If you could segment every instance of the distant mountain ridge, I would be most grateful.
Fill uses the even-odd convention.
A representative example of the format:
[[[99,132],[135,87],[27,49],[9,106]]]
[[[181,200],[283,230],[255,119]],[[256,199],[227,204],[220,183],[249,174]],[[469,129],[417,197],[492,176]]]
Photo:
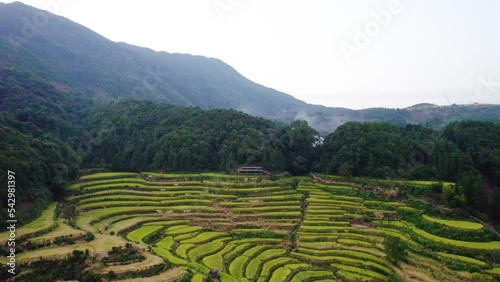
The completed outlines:
[[[424,123],[434,126],[440,126],[451,121],[469,119],[500,121],[500,105],[451,106],[437,109],[431,106],[402,109],[388,109],[378,108],[362,110],[353,110],[342,108],[333,108],[308,104],[289,95],[255,83],[242,76],[233,68],[220,60],[206,57],[153,51],[149,49],[111,41],[85,27],[59,16],[23,4],[19,2],[10,4],[0,4],[0,68],[17,68],[29,71],[52,84],[61,91],[82,93],[86,97],[96,99],[113,99],[136,98],[185,106],[196,106],[207,109],[211,108],[234,109],[253,115],[281,121],[291,121],[295,119],[305,119],[314,127],[322,131],[331,131],[347,121],[384,121],[397,124]]]

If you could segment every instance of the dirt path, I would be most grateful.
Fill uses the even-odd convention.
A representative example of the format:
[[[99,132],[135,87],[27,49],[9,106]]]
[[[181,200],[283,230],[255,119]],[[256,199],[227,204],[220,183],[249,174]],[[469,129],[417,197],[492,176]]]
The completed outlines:
[[[313,179],[313,182],[317,182],[326,184],[330,184],[347,185],[352,187],[370,189],[379,189],[379,187],[365,186],[352,182],[347,182],[331,180],[325,180],[316,176],[315,174],[311,174]]]
[[[149,254],[150,253],[144,252],[140,254],[145,257],[145,260],[140,262],[130,264],[122,265],[117,265],[105,267],[104,267],[98,271],[102,274],[106,274],[110,271],[114,271],[114,272],[119,274],[138,270],[145,269],[152,266],[163,263],[163,259],[158,256]]]
[[[290,245],[290,251],[296,251],[298,248],[300,241],[300,239],[297,234],[304,221],[306,215],[307,205],[306,201],[309,196],[307,194],[303,194],[302,198],[301,199],[301,217],[297,223],[294,227],[291,233],[292,237],[293,244]]]
[[[159,275],[150,277],[141,278],[137,278],[122,280],[120,281],[133,282],[165,282],[176,281],[180,279],[186,272],[185,270],[176,267],[176,268],[171,269]]]

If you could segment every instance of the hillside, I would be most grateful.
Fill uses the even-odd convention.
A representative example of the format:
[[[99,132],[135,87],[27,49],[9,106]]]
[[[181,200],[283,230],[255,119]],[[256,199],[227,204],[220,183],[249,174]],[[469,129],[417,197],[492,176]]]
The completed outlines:
[[[294,113],[290,111],[306,104],[292,97],[254,83],[245,78],[228,65],[216,59],[180,54],[171,54],[111,41],[84,27],[64,18],[45,12],[48,16],[47,24],[40,26],[28,41],[23,35],[23,18],[30,18],[38,10],[20,3],[0,5],[0,36],[3,47],[1,51],[2,67],[21,67],[34,71],[43,78],[63,89],[70,89],[84,93],[87,97],[128,98],[138,98],[184,106],[199,106],[205,108],[237,109],[254,115],[282,117],[288,120],[293,119]]]
[[[500,107],[495,105],[435,107],[432,106],[402,109],[376,109],[356,110],[310,105],[291,96],[255,83],[245,78],[230,66],[217,59],[183,54],[171,54],[111,41],[96,33],[67,19],[16,2],[11,4],[0,4],[0,68],[9,69],[28,70],[63,92],[81,93],[85,98],[112,99],[135,98],[184,106],[197,106],[207,109],[214,108],[239,110],[249,114],[275,120],[290,121],[297,119],[306,119],[314,128],[328,133],[347,121],[381,121],[404,125],[408,123],[426,123],[434,127],[439,127],[451,121],[473,119],[480,120],[499,121]],[[40,12],[47,20],[37,26],[22,19],[31,19]]]
[[[206,281],[213,269],[221,282],[252,281],[341,281],[345,282],[368,281],[441,281],[454,282],[493,281],[500,278],[497,262],[500,257],[500,242],[497,234],[482,223],[466,218],[463,214],[422,203],[409,192],[432,195],[436,186],[448,187],[454,184],[419,181],[376,181],[366,179],[364,185],[341,178],[324,175],[317,177],[299,177],[271,180],[259,177],[207,173],[195,174],[149,173],[99,173],[81,177],[79,181],[67,189],[69,196],[66,202],[52,205],[36,221],[19,229],[18,247],[26,250],[17,256],[23,271],[14,281],[115,281],[142,277],[146,281]],[[6,258],[1,257],[0,279],[6,278],[5,267]]]

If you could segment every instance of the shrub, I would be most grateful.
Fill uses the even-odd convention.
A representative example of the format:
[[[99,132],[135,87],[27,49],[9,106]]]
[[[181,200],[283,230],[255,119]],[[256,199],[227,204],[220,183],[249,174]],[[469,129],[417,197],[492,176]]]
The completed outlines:
[[[116,273],[114,271],[110,270],[107,274],[107,279],[109,280],[113,280],[117,278]]]
[[[86,235],[85,240],[87,241],[91,241],[95,239],[95,235],[91,232],[86,232]]]
[[[283,189],[292,189],[296,190],[298,188],[299,180],[295,179],[291,179],[287,181],[280,184],[280,187]]]
[[[191,282],[191,280],[193,276],[194,275],[190,272],[188,272],[181,278],[182,279],[178,281],[181,282]]]
[[[384,239],[385,252],[386,254],[388,259],[392,261],[393,263],[397,264],[405,259],[408,253],[407,252],[407,246],[406,242],[402,240],[398,237],[389,236]]]

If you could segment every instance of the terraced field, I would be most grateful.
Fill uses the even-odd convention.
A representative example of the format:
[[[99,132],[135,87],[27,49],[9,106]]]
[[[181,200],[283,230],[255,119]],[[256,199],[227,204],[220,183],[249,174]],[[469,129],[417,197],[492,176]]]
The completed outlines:
[[[146,269],[164,260],[175,266],[149,281],[176,281],[189,269],[194,273],[192,281],[201,281],[209,275],[210,270],[218,270],[222,281],[387,281],[395,275],[403,281],[481,281],[477,279],[498,279],[500,273],[493,263],[500,258],[500,241],[474,242],[451,239],[445,234],[433,234],[404,219],[404,215],[410,213],[459,232],[483,232],[486,227],[479,223],[446,219],[428,215],[405,203],[360,198],[358,185],[318,183],[307,177],[295,178],[300,181],[297,190],[282,185],[287,179],[272,181],[259,178],[213,174],[164,174],[102,173],[83,177],[68,189],[70,195],[62,209],[74,209],[76,214],[71,224],[61,218],[54,220],[55,205],[50,207],[41,219],[20,229],[24,236],[34,235],[32,241],[54,240],[63,231],[77,238],[91,231],[95,236],[94,240],[61,246],[43,246],[19,255],[20,261],[64,256],[76,249],[87,249],[96,254],[106,253],[114,246],[122,246],[131,241],[146,259],[129,265],[100,268],[100,273]],[[384,251],[384,239],[389,236],[398,237],[408,244],[408,259],[396,265],[388,259]],[[44,230],[40,225],[42,221],[55,228]]]
[[[453,220],[449,220],[434,218],[427,215],[423,215],[423,218],[426,220],[437,223],[447,226],[458,228],[474,230],[478,230],[483,228],[483,225],[480,223],[465,221]]]

